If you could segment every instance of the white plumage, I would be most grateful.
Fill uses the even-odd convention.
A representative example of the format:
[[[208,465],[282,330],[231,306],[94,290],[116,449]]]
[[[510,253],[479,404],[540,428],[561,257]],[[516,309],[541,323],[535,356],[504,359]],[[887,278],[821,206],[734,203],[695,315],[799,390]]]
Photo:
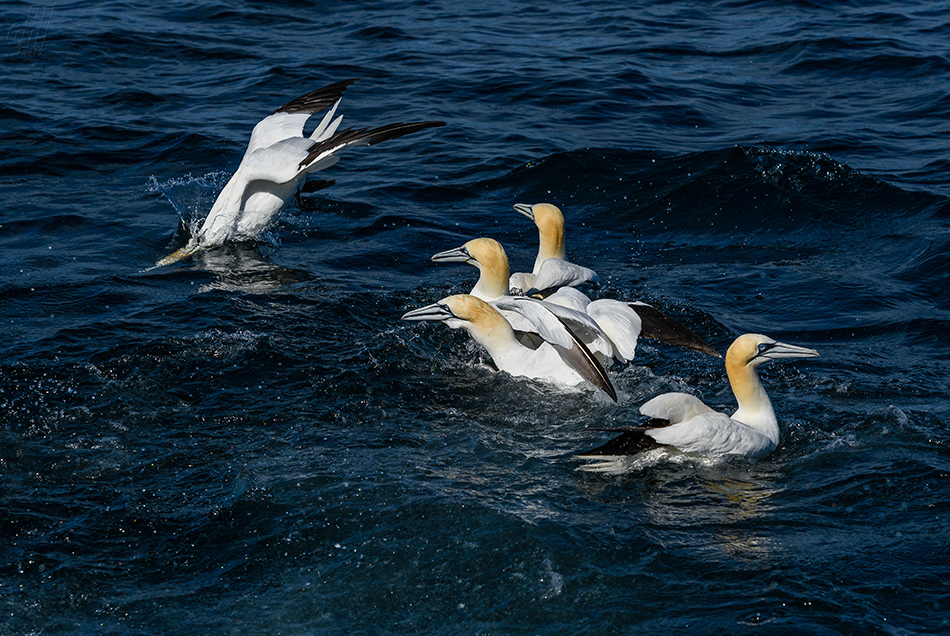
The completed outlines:
[[[644,403],[640,409],[641,414],[651,419],[645,425],[613,429],[622,432],[620,436],[597,448],[578,455],[584,459],[600,462],[590,468],[597,470],[612,470],[616,460],[660,445],[690,454],[711,457],[734,455],[756,458],[767,454],[778,446],[780,432],[772,404],[758,376],[758,368],[769,361],[781,359],[818,357],[815,350],[779,342],[760,334],[744,334],[735,340],[726,353],[727,376],[739,407],[731,416],[715,411],[694,396],[684,393],[669,393],[660,395]]]
[[[564,218],[559,208],[549,203],[529,204],[515,204],[514,209],[534,222],[539,232],[539,249],[531,273],[516,273],[510,276],[509,285],[512,295],[529,295],[566,286],[574,286],[589,282],[596,282],[599,278],[594,270],[566,261]]]
[[[560,209],[549,203],[515,204],[515,210],[534,221],[539,231],[539,248],[532,273],[516,273],[509,277],[510,294],[539,295],[548,301],[576,308],[578,302],[590,301],[582,293],[571,288],[586,282],[596,282],[598,278],[594,270],[565,261],[566,245],[564,216]],[[684,347],[718,357],[718,353],[696,334],[682,324],[645,303],[621,301],[610,299],[598,299],[593,309],[585,310],[596,322],[613,343],[614,349],[613,357],[624,363],[632,359],[637,341],[640,336]]]
[[[197,250],[215,247],[230,241],[254,240],[269,225],[284,206],[303,186],[308,175],[331,166],[338,160],[337,153],[347,147],[371,145],[445,123],[434,121],[394,124],[373,128],[339,130],[343,116],[334,116],[343,92],[354,80],[345,80],[310,92],[285,104],[254,126],[242,161],[217,198],[200,228],[185,247],[158,261],[157,266],[169,264],[193,254]],[[305,124],[313,114],[326,109],[330,109],[310,136],[303,136]]]
[[[515,331],[524,334],[537,333],[539,326],[534,324],[532,315],[527,312],[531,304],[523,301],[528,300],[545,308],[545,312],[556,315],[574,334],[578,336],[603,365],[609,362],[614,355],[613,344],[598,324],[581,306],[585,303],[569,302],[555,303],[522,296],[510,296],[506,283],[509,278],[509,263],[505,250],[496,240],[489,238],[476,238],[467,242],[462,246],[433,255],[432,260],[438,262],[463,262],[475,266],[479,271],[479,277],[470,294],[490,304],[500,311]],[[566,293],[560,299],[567,301]]]
[[[647,305],[607,299],[590,300],[585,294],[571,287],[562,287],[542,301],[549,310],[563,320],[566,324],[605,365],[612,360],[624,363],[634,358],[637,343],[645,323],[650,327],[649,337],[714,355],[719,355],[693,332],[670,317]],[[479,278],[470,293],[492,304],[502,312],[516,331],[531,332],[533,328],[521,318],[511,315],[510,308],[504,305],[507,299],[524,297],[509,295],[506,283],[509,279],[509,263],[504,248],[494,239],[478,238],[466,242],[463,246],[435,254],[431,260],[438,262],[463,262],[475,266],[479,271]]]
[[[512,375],[532,378],[568,386],[589,382],[604,391],[616,402],[617,395],[606,373],[583,343],[553,314],[540,303],[528,298],[511,298],[510,305],[521,305],[519,310],[535,325],[540,341],[535,347],[527,346],[518,340],[510,324],[494,306],[472,295],[455,295],[444,298],[436,303],[405,313],[401,319],[413,321],[439,321],[454,329],[464,329],[486,350],[498,369]]]

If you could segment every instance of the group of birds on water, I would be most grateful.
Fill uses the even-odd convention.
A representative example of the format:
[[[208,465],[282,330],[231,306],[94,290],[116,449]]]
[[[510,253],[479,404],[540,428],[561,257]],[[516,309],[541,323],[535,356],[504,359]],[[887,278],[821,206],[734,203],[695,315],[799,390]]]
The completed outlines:
[[[539,249],[532,272],[509,274],[509,262],[504,248],[492,238],[476,238],[459,247],[432,255],[433,262],[464,262],[479,269],[479,278],[470,293],[453,295],[402,315],[403,320],[441,322],[454,329],[463,329],[486,350],[497,368],[510,374],[568,386],[590,383],[617,401],[617,395],[605,369],[613,363],[626,363],[634,358],[638,337],[648,337],[719,357],[718,353],[690,329],[647,304],[604,298],[592,300],[575,286],[598,279],[594,270],[566,261],[564,215],[551,203],[517,204],[515,210],[533,220],[539,231]],[[714,411],[693,395],[679,392],[661,394],[642,405],[639,412],[649,419],[641,425],[608,429],[621,434],[603,445],[577,455],[581,458],[598,462],[590,469],[611,470],[617,458],[627,457],[656,447],[670,447],[680,452],[713,457],[729,455],[760,457],[772,451],[780,441],[776,415],[757,373],[758,367],[771,360],[818,356],[814,350],[782,343],[760,334],[745,334],[736,339],[726,352],[726,372],[740,409],[730,416]]]
[[[469,293],[452,295],[404,314],[402,320],[440,322],[451,328],[464,330],[487,352],[498,371],[562,386],[592,385],[617,402],[617,395],[606,368],[632,361],[640,336],[720,357],[719,353],[683,324],[645,303],[604,298],[592,300],[576,287],[598,281],[594,270],[567,261],[563,213],[554,204],[516,204],[513,209],[533,221],[539,232],[539,249],[531,272],[511,273],[507,253],[497,240],[481,237],[432,256],[432,261],[465,263],[478,268],[478,280]],[[330,185],[333,181],[307,180],[308,175],[336,164],[339,152],[347,147],[371,145],[444,124],[434,121],[388,124],[377,128],[340,128],[342,117],[335,115],[343,92],[355,80],[344,80],[307,93],[285,104],[255,125],[242,161],[213,204],[201,226],[193,229],[186,245],[156,262],[158,268],[230,242],[255,240],[292,198],[300,208],[307,204],[304,195]],[[731,416],[713,410],[693,395],[680,392],[660,394],[639,407],[646,421],[638,425],[603,429],[621,433],[606,443],[576,456],[589,461],[591,470],[610,470],[615,462],[654,448],[707,457],[737,456],[762,457],[776,448],[780,439],[775,411],[758,375],[758,368],[771,360],[817,357],[815,350],[776,341],[762,334],[743,334],[732,343],[725,355],[727,376],[739,407]],[[311,115],[327,110],[314,132],[304,136],[304,128]]]

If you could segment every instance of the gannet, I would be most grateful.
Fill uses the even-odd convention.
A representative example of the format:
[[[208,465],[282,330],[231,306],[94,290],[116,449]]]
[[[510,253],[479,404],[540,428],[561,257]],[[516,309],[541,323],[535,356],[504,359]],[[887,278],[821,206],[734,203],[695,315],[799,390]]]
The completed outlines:
[[[515,204],[513,209],[534,221],[539,233],[539,249],[531,273],[514,273],[508,283],[513,295],[531,295],[564,286],[576,286],[588,281],[597,283],[598,275],[591,269],[566,261],[566,252],[563,214],[556,206],[546,203],[533,204]]]
[[[597,275],[593,270],[565,261],[566,249],[563,214],[556,206],[545,203],[531,205],[525,204],[515,204],[513,209],[535,221],[539,231],[539,251],[531,274],[518,273],[511,275],[509,282],[510,293],[529,295],[542,294],[546,300],[561,303],[558,299],[548,298],[552,291],[574,286],[588,281],[597,282]],[[616,301],[601,302],[600,298],[592,310],[599,313],[606,331],[613,329],[615,334],[620,335],[619,328],[627,332],[629,322],[638,320],[642,323],[640,336],[720,357],[718,353],[695,333],[671,317],[644,303],[635,301],[625,303],[638,315],[638,319],[630,316],[629,311]],[[635,347],[634,340],[627,349]],[[568,300],[568,306],[573,306],[573,301]]]
[[[593,470],[605,470],[619,458],[657,447],[673,448],[683,453],[711,457],[734,455],[754,458],[766,455],[778,446],[780,432],[771,402],[758,376],[758,367],[772,360],[815,357],[819,355],[815,350],[779,342],[760,334],[744,334],[736,339],[727,351],[725,363],[729,381],[739,407],[731,417],[715,411],[693,395],[675,392],[656,396],[641,406],[640,413],[650,419],[643,425],[608,429],[622,434],[603,445],[578,455],[584,459],[602,462]]]
[[[492,305],[472,295],[451,295],[435,303],[405,313],[401,320],[416,321],[439,321],[454,329],[464,329],[486,350],[498,369],[514,376],[522,376],[574,387],[586,381],[607,393],[616,402],[617,395],[604,369],[581,341],[553,314],[549,312],[540,304],[528,298],[512,298],[511,303],[525,304],[525,311],[535,314],[532,321],[540,327],[540,335],[543,341],[534,349],[519,342],[510,324]]]
[[[528,309],[532,306],[523,300],[529,299],[544,307],[547,313],[554,313],[574,334],[578,336],[602,364],[607,364],[615,354],[614,346],[597,322],[584,311],[560,304],[548,303],[544,300],[522,296],[512,296],[508,294],[509,262],[503,246],[494,239],[482,237],[470,240],[461,246],[433,255],[430,259],[435,262],[461,262],[473,265],[479,270],[479,277],[470,294],[494,306],[505,318],[519,335],[519,339],[526,344],[530,343],[532,334],[537,334],[540,327],[532,322],[536,314]],[[520,302],[511,302],[517,298]]]
[[[323,181],[307,189],[305,182],[307,175],[331,166],[338,161],[337,153],[347,147],[372,145],[431,127],[445,125],[440,121],[430,121],[390,124],[374,128],[350,128],[339,130],[342,118],[335,116],[343,91],[356,80],[344,80],[310,92],[286,103],[256,125],[252,131],[245,154],[238,168],[219,194],[202,226],[185,247],[158,261],[156,267],[172,263],[201,249],[218,246],[230,240],[249,240],[258,237],[291,197],[300,191],[312,191],[330,183]],[[329,109],[316,129],[308,136],[303,135],[304,126],[312,114]]]
[[[548,309],[559,316],[598,358],[602,364],[607,364],[612,358],[624,364],[634,358],[637,340],[641,336],[684,347],[719,357],[718,353],[701,338],[679,322],[644,303],[602,299],[591,301],[585,294],[571,287],[563,287],[540,302],[548,304]],[[504,248],[493,238],[477,238],[467,242],[462,246],[433,255],[432,260],[438,262],[463,262],[475,266],[479,271],[479,278],[470,293],[492,304],[499,309],[517,331],[531,331],[515,316],[511,316],[508,298],[509,262]]]

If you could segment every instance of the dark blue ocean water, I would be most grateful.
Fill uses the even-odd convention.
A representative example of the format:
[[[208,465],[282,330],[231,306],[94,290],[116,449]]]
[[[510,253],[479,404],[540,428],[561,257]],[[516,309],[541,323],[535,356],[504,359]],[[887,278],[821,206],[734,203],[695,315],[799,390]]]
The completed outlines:
[[[166,634],[944,634],[950,632],[950,177],[950,2],[666,1],[472,2],[427,0],[358,2],[179,2],[3,4],[0,136],[0,634]],[[592,428],[635,423],[637,405],[662,390],[689,390],[724,411],[734,407],[721,361],[643,340],[634,364],[610,370],[622,397],[618,406],[590,393],[564,393],[491,371],[490,361],[459,332],[397,320],[404,311],[472,286],[474,269],[431,264],[427,257],[480,235],[498,238],[520,270],[532,262],[537,234],[512,203],[556,202],[567,216],[569,257],[601,272],[601,296],[644,300],[679,318],[723,351],[737,334],[754,331],[819,350],[822,358],[768,367],[763,374],[784,434],[777,451],[762,461],[664,462],[615,476],[583,473],[573,455],[606,439]],[[441,118],[447,126],[348,153],[324,175],[337,183],[317,194],[317,211],[289,208],[258,245],[232,245],[179,265],[143,272],[173,247],[179,221],[199,221],[240,159],[252,125],[279,105],[313,88],[354,76],[340,109],[351,126]]]

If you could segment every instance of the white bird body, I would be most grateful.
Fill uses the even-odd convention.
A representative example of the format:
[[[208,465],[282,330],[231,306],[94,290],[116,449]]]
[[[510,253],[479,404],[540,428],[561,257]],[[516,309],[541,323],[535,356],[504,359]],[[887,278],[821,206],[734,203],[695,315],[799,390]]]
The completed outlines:
[[[520,303],[525,306],[524,313],[531,316],[532,323],[538,326],[538,334],[542,341],[536,348],[528,347],[518,340],[511,326],[498,310],[488,303],[472,295],[455,295],[444,298],[437,303],[407,312],[401,319],[416,321],[439,321],[454,329],[464,329],[481,345],[485,348],[498,369],[514,376],[521,376],[573,387],[588,381],[606,392],[615,402],[617,397],[606,373],[589,351],[563,323],[541,305],[527,298],[512,299],[512,304]]]
[[[431,260],[439,262],[464,262],[475,266],[479,271],[479,279],[469,294],[493,305],[505,318],[515,331],[535,335],[541,326],[535,323],[539,314],[528,312],[533,303],[545,308],[544,314],[554,314],[584,343],[603,365],[614,356],[614,348],[610,340],[595,320],[585,312],[574,296],[567,292],[555,298],[558,302],[550,302],[529,297],[509,295],[506,283],[509,278],[509,264],[504,248],[492,238],[478,238],[469,241],[460,247],[433,255]]]
[[[588,308],[592,301],[587,295],[573,287],[566,286],[560,288],[555,292],[545,297],[544,301],[572,309],[579,312],[587,313]]]
[[[642,319],[633,309],[630,304],[612,299],[598,299],[589,303],[587,307],[587,313],[597,324],[608,338],[613,346],[614,350],[614,356],[620,363],[625,363],[634,359],[638,340],[642,330]]]
[[[561,258],[551,257],[544,260],[534,268],[531,274],[531,279],[525,277],[526,282],[531,282],[531,286],[524,290],[524,295],[530,295],[565,286],[573,287],[588,282],[596,282],[598,278],[597,274],[592,269],[569,262]]]
[[[642,326],[641,318],[628,303],[611,299],[600,299],[592,301],[582,292],[572,287],[561,287],[554,293],[546,297],[545,302],[562,306],[587,315],[597,326],[610,343],[613,357],[621,363],[625,363],[634,359],[638,339]]]
[[[385,125],[377,128],[339,130],[342,118],[335,115],[342,93],[355,80],[345,80],[310,92],[283,105],[255,126],[240,165],[219,194],[203,224],[185,247],[159,261],[156,266],[166,265],[186,257],[198,250],[220,246],[226,242],[256,239],[302,186],[308,175],[331,166],[338,160],[337,153],[347,147],[371,145],[443,123],[435,121]],[[308,138],[303,135],[305,125],[312,114],[330,108],[321,122]]]
[[[532,205],[524,204],[515,204],[514,209],[535,222],[539,232],[539,249],[531,273],[514,273],[509,280],[509,287],[513,295],[528,295],[565,286],[575,286],[590,281],[595,283],[598,279],[597,274],[591,269],[566,261],[564,218],[560,210],[552,204],[541,203]]]
[[[555,205],[541,203],[532,205],[515,203],[514,210],[534,221],[539,230],[539,248],[532,274],[518,273],[511,275],[509,282],[510,294],[544,295],[544,300],[576,308],[587,297],[572,287],[590,281],[595,283],[598,279],[595,271],[565,261],[566,247],[563,213]],[[623,363],[633,359],[638,338],[642,336],[685,347],[718,357],[718,353],[701,338],[679,322],[646,304],[598,298],[593,307],[587,305],[583,311],[592,317],[613,345],[613,357]]]
[[[779,429],[773,413],[770,417],[750,419],[753,425],[746,424],[741,420],[713,410],[696,397],[686,393],[668,393],[656,397],[641,406],[640,413],[658,419],[666,419],[672,423],[668,426],[649,430],[645,433],[660,444],[673,447],[684,453],[706,456],[740,455],[755,458],[769,453],[777,446],[779,439]],[[674,413],[685,413],[687,417],[670,419]]]
[[[616,458],[635,454],[657,445],[668,447],[684,453],[709,457],[736,455],[752,458],[764,456],[776,448],[779,442],[780,433],[773,407],[757,373],[758,366],[777,359],[817,357],[818,353],[814,350],[778,342],[762,334],[744,334],[735,340],[725,355],[727,375],[739,408],[730,416],[713,410],[696,397],[685,393],[666,393],[653,398],[641,406],[640,413],[652,419],[644,425],[610,430],[623,431],[620,436],[597,448],[581,454],[581,458],[603,462],[601,466],[610,465]]]

